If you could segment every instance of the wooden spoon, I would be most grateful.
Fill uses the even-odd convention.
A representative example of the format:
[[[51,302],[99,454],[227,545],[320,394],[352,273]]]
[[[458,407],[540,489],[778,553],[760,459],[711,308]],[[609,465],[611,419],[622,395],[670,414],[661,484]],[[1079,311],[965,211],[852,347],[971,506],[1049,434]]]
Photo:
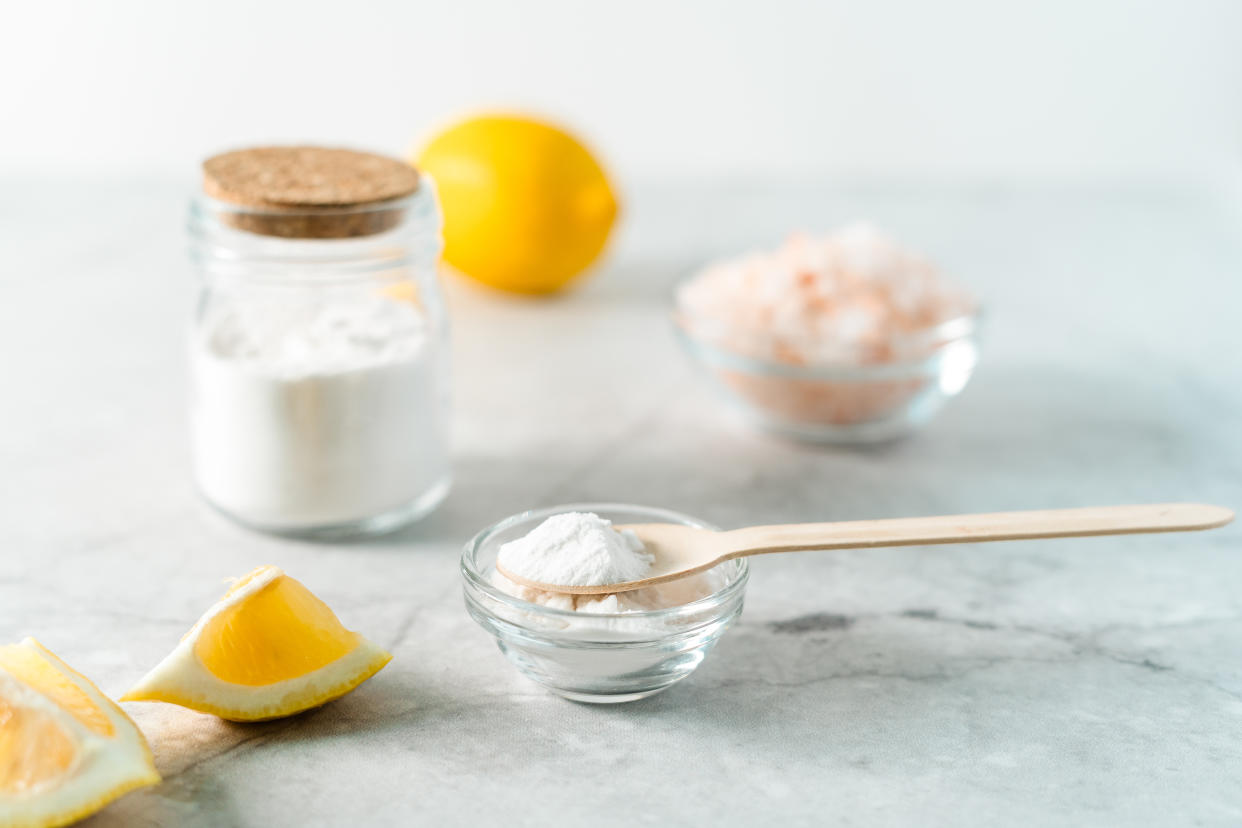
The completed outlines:
[[[613,527],[635,532],[655,558],[647,578],[622,583],[595,585],[558,585],[531,581],[496,565],[502,575],[517,583],[542,590],[577,595],[606,594],[635,590],[673,580],[708,569],[736,557],[780,552],[981,542],[992,541],[1203,530],[1225,526],[1235,517],[1232,510],[1218,506],[1192,503],[1173,503],[859,521],[759,526],[726,531],[714,531],[667,523],[638,524]]]

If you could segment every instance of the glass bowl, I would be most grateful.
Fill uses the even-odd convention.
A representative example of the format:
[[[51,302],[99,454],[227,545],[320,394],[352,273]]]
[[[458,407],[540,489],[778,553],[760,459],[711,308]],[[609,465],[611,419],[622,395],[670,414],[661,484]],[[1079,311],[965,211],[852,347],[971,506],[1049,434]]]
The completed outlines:
[[[717,528],[703,521],[667,510],[626,504],[584,503],[530,511],[509,517],[480,532],[465,545],[461,563],[466,607],[473,618],[496,639],[499,648],[522,674],[555,693],[578,702],[613,703],[636,700],[658,693],[691,674],[741,612],[749,570],[745,559],[731,560],[709,571],[721,581],[718,589],[705,597],[669,609],[616,613],[594,613],[554,608],[526,601],[504,592],[492,583],[497,552],[503,543],[525,535],[549,516],[566,512],[592,512],[617,524],[663,522],[710,529]]]
[[[680,340],[697,363],[707,372],[720,392],[751,421],[767,430],[805,441],[848,444],[880,442],[907,435],[931,419],[947,401],[962,391],[974,372],[980,354],[976,337],[980,312],[958,317],[889,345],[887,358],[810,362],[753,356],[771,349],[771,345],[752,344],[725,336],[713,322],[694,319],[678,311],[673,316]],[[791,348],[790,353],[813,351]]]

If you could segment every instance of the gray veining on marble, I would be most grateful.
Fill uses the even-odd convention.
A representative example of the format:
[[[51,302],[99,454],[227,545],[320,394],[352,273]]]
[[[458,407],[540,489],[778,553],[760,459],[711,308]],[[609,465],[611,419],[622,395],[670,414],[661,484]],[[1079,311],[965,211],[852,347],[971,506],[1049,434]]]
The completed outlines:
[[[163,705],[126,705],[150,736],[165,783],[125,798],[86,824],[93,826],[589,824],[989,825],[1238,825],[1242,816],[1242,528],[1192,535],[775,556],[756,561],[743,618],[694,676],[656,698],[615,708],[580,706],[549,695],[518,676],[462,609],[455,556],[464,540],[487,523],[527,507],[594,498],[662,504],[726,525],[1175,499],[1242,505],[1241,220],[1205,195],[1163,190],[637,189],[611,263],[577,293],[543,304],[449,285],[456,353],[455,490],[441,510],[419,526],[371,544],[319,546],[254,535],[228,524],[194,499],[183,432],[181,338],[190,289],[182,258],[181,191],[170,184],[9,182],[1,190],[0,352],[6,385],[0,432],[0,641],[31,633],[115,695],[157,661],[222,589],[221,580],[266,562],[282,566],[320,594],[348,624],[393,649],[393,664],[345,700],[291,720],[243,727]],[[858,215],[872,217],[924,249],[988,298],[984,360],[973,385],[920,436],[904,443],[860,452],[806,448],[747,431],[725,414],[676,349],[663,313],[670,283],[705,257],[774,241],[789,227],[823,228]]]

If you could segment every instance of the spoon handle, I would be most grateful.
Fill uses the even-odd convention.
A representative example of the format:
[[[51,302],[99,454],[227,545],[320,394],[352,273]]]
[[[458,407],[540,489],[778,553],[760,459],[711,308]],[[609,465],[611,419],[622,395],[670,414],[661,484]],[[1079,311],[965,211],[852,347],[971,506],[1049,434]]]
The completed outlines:
[[[802,550],[860,548],[1124,534],[1202,530],[1223,526],[1233,519],[1233,512],[1225,507],[1191,503],[1169,503],[893,519],[748,527],[724,533],[729,552],[724,557]]]

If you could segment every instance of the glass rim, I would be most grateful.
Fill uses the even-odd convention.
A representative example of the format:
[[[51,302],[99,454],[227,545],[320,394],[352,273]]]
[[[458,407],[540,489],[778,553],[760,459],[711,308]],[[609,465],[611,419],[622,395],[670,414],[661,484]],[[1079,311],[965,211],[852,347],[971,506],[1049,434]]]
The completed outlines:
[[[396,281],[409,278],[401,273],[412,268],[419,272],[415,281],[434,280],[442,247],[442,224],[434,186],[429,178],[417,192],[394,199],[344,207],[304,208],[255,207],[223,201],[198,191],[190,196],[187,220],[190,259],[203,278],[277,287],[348,285],[375,279]],[[286,235],[251,231],[233,221],[268,220],[351,220],[354,216],[364,223],[374,221],[385,225],[374,232],[340,236]]]
[[[721,605],[746,586],[749,574],[749,563],[743,556],[724,563],[737,563],[736,575],[718,590],[688,603],[665,608],[614,613],[587,613],[550,607],[524,600],[501,590],[485,578],[476,565],[475,560],[480,549],[495,534],[523,522],[543,519],[566,512],[590,512],[631,510],[646,513],[673,523],[718,531],[719,527],[695,517],[664,508],[617,502],[584,502],[529,510],[509,516],[479,531],[464,545],[460,563],[461,573],[469,586],[519,611],[535,613],[555,618],[574,618],[579,620],[595,618],[618,619],[668,618],[694,614],[703,609]]]
[[[919,356],[871,362],[838,360],[827,360],[802,364],[749,354],[737,348],[732,348],[696,333],[693,324],[694,316],[675,307],[671,314],[671,319],[678,336],[689,349],[725,367],[751,373],[809,379],[870,381],[887,377],[900,378],[915,373],[922,374],[934,369],[948,347],[975,337],[986,317],[985,309],[977,303],[970,313],[959,315],[894,340],[898,348],[914,352],[923,351]],[[743,344],[759,337],[742,338]]]

